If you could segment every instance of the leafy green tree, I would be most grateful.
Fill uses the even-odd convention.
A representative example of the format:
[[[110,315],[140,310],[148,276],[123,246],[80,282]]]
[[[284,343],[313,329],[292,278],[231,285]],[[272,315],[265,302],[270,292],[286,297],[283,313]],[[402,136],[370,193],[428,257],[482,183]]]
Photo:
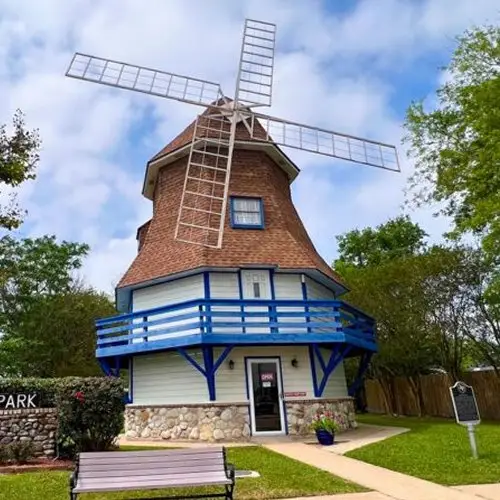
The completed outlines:
[[[90,375],[98,373],[94,356],[95,346],[94,318],[114,314],[114,308],[109,298],[81,285],[75,278],[75,271],[80,268],[88,250],[88,245],[68,242],[58,243],[54,237],[45,236],[40,238],[19,240],[6,236],[0,239],[0,330],[2,334],[0,341],[0,375],[53,377],[69,375]]]
[[[437,91],[437,107],[427,111],[422,102],[413,103],[408,109],[405,126],[408,132],[406,139],[410,146],[410,155],[416,159],[416,169],[410,183],[413,199],[417,205],[439,203],[442,207],[442,212],[452,218],[454,226],[450,236],[457,238],[466,233],[476,234],[480,239],[485,256],[489,261],[492,270],[497,270],[500,260],[500,26],[487,26],[466,31],[464,35],[458,38],[458,45],[447,69],[450,77]],[[496,278],[490,285],[490,293],[500,297],[500,277],[497,272]]]
[[[339,255],[333,266],[338,270],[347,266],[363,267],[377,265],[393,259],[417,254],[425,248],[426,244],[424,239],[427,235],[419,225],[411,221],[408,216],[399,216],[374,228],[357,229],[348,232],[343,235],[337,236]]]
[[[11,230],[17,228],[22,222],[24,213],[17,204],[15,193],[11,191],[27,180],[35,178],[35,170],[39,160],[40,139],[37,130],[32,131],[26,130],[23,114],[18,110],[15,114],[13,120],[13,131],[11,135],[8,134],[6,125],[0,125],[0,194],[7,189],[9,202],[5,205],[0,205],[0,228]]]
[[[0,345],[0,361],[3,357],[4,374],[29,377],[34,376],[42,377],[91,376],[100,375],[101,371],[95,357],[95,329],[94,322],[96,318],[114,315],[116,311],[109,297],[93,290],[77,285],[62,294],[39,296],[31,302],[29,309],[22,314],[20,323],[10,328]]]

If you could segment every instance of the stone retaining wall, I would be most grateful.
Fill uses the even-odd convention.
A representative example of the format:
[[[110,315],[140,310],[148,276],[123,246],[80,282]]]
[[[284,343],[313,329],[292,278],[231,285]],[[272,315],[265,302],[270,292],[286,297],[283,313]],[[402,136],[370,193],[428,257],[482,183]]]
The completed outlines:
[[[246,441],[250,439],[250,430],[249,407],[248,403],[214,403],[208,404],[139,406],[129,405],[125,411],[125,430],[127,438],[136,439],[197,440],[208,442],[225,441]],[[306,435],[311,434],[310,424],[317,412],[330,411],[335,414],[337,422],[342,431],[356,427],[354,403],[350,397],[342,399],[286,401],[288,432],[292,435]]]
[[[35,447],[35,452],[36,456],[42,456],[51,457],[55,455],[56,447],[56,437],[58,425],[57,412],[56,408],[35,408],[30,409],[0,410],[0,444],[9,444],[13,442],[32,442]]]
[[[250,437],[248,404],[215,404],[143,406],[128,406],[125,411],[125,430],[127,438],[153,439],[192,440],[209,441],[245,441]]]
[[[342,399],[318,400],[306,400],[286,401],[286,405],[289,435],[307,435],[312,433],[310,427],[314,417],[317,413],[330,412],[335,415],[335,419],[340,428],[340,431],[356,428],[355,411],[354,402],[352,398],[346,398]]]

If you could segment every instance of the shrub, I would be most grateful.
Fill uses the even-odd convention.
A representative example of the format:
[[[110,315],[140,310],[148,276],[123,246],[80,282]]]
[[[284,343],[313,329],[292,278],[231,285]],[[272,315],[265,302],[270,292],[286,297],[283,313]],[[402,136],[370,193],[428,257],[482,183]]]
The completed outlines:
[[[8,463],[10,459],[10,455],[8,447],[8,445],[0,444],[0,465],[6,464]]]
[[[121,380],[107,377],[98,377],[94,378],[68,378],[57,393],[57,404],[59,412],[60,425],[60,434],[73,442],[77,451],[102,451],[110,449],[115,439],[122,430],[124,422],[124,392]]]
[[[40,395],[41,407],[57,407],[59,424],[58,435],[59,455],[74,456],[77,452],[90,451],[104,451],[110,449],[115,439],[122,430],[124,422],[124,388],[122,379],[111,377],[92,377],[86,378],[70,377],[55,379],[0,379],[0,393],[17,393],[21,392],[30,393],[36,392]]]
[[[10,460],[16,464],[23,464],[27,463],[30,459],[34,457],[35,453],[35,448],[34,444],[30,441],[21,441],[17,442],[14,442],[7,445],[8,451],[9,456],[10,454]]]
[[[0,464],[6,464],[10,463],[19,464],[23,464],[27,463],[30,459],[34,457],[35,453],[35,448],[34,444],[30,441],[19,441],[17,442],[13,442],[9,444],[4,445],[0,445]]]

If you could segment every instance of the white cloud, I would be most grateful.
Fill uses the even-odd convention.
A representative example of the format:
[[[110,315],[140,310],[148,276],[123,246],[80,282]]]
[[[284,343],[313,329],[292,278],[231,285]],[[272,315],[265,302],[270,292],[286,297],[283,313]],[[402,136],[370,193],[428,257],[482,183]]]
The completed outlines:
[[[0,122],[7,122],[17,106],[26,112],[29,125],[39,127],[44,142],[38,180],[22,188],[20,199],[30,214],[22,232],[34,235],[54,232],[61,238],[88,242],[93,248],[83,273],[95,286],[109,291],[125,270],[136,251],[135,228],[151,215],[151,203],[141,197],[142,180],[147,156],[159,150],[200,112],[196,107],[65,78],[63,74],[75,50],[220,82],[226,93],[233,94],[244,16],[278,22],[278,46],[272,114],[315,125],[399,144],[401,119],[391,105],[398,90],[383,69],[401,67],[411,84],[412,61],[425,53],[434,54],[452,46],[451,37],[471,24],[498,19],[496,0],[429,0],[423,1],[383,0],[360,0],[349,11],[339,14],[325,11],[326,3],[318,0],[275,1],[255,0],[169,1],[149,0],[146,8],[136,0],[83,1],[48,0],[44,2],[0,0]],[[376,224],[398,213],[402,200],[402,190],[411,165],[404,161],[405,174],[397,175],[329,161],[321,157],[298,152],[289,152],[303,170],[294,187],[294,199],[316,245],[328,261],[335,257],[334,235],[354,227]],[[447,222],[433,219],[425,211],[414,216],[432,233],[440,234]],[[437,82],[438,70],[428,78]]]

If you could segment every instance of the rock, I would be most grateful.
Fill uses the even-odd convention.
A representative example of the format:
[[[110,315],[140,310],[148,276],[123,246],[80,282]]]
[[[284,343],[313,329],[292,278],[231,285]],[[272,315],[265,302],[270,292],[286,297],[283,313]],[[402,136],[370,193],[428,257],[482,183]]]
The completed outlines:
[[[145,439],[149,438],[151,434],[151,430],[149,428],[145,428],[141,433],[140,436],[141,438],[145,438]]]
[[[221,419],[222,420],[226,422],[230,421],[232,418],[232,413],[230,409],[228,408],[224,410],[223,410],[220,417]]]
[[[198,440],[200,436],[200,433],[198,428],[196,427],[194,427],[191,431],[189,435],[189,439],[192,440]]]
[[[138,436],[137,432],[133,430],[128,430],[125,434],[127,438],[137,438]]]
[[[242,433],[241,429],[236,428],[232,431],[231,435],[233,438],[238,439],[242,437]]]
[[[171,437],[171,432],[170,430],[166,430],[162,432],[160,436],[163,439],[170,439]]]
[[[224,439],[224,433],[219,429],[215,429],[213,432],[213,439],[217,441],[220,440]]]

